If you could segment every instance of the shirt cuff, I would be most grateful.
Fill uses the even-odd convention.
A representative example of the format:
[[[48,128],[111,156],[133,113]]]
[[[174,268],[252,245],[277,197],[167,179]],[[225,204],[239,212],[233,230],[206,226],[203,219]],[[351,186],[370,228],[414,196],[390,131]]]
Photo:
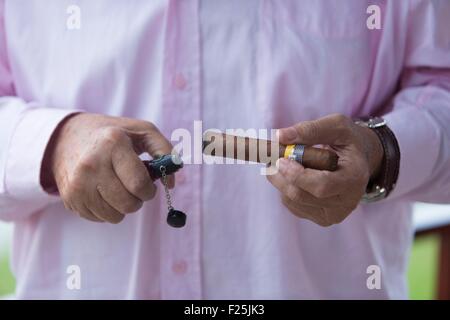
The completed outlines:
[[[68,116],[79,111],[73,110],[50,108],[28,108],[23,114],[13,134],[10,144],[6,163],[5,184],[5,189],[9,196],[16,199],[29,201],[31,200],[56,199],[59,197],[47,193],[41,185],[40,174],[42,162],[45,150],[53,132],[57,128],[58,124]]]
[[[396,110],[382,117],[387,121],[388,127],[392,130],[398,142],[400,150],[400,166],[398,179],[395,187],[388,197],[388,199],[404,195],[422,185],[431,175],[433,170],[433,166],[439,154],[439,133],[433,125],[432,120],[428,114],[419,108],[410,108]]]

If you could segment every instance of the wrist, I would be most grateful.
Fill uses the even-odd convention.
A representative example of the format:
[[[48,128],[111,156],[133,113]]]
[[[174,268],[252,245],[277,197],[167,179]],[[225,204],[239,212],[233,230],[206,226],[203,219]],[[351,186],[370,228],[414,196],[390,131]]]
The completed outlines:
[[[60,122],[54,130],[46,147],[43,158],[41,166],[40,180],[42,188],[49,194],[54,194],[58,193],[58,190],[54,173],[55,162],[58,151],[57,147],[61,137],[63,129],[72,118],[81,113],[74,113],[69,115]]]
[[[371,142],[369,157],[371,176],[364,196],[362,202],[374,202],[386,198],[395,187],[399,173],[400,161],[400,149],[396,138],[394,134],[387,125],[384,119],[377,117],[370,117],[356,120],[355,123],[366,129],[370,130],[379,139],[374,139],[368,138]],[[379,150],[379,144],[381,144],[382,153]]]
[[[370,180],[376,179],[380,173],[383,161],[384,155],[384,149],[381,141],[379,137],[373,130],[368,128],[364,128],[367,132],[369,139],[370,143],[368,159],[369,163],[370,176]]]

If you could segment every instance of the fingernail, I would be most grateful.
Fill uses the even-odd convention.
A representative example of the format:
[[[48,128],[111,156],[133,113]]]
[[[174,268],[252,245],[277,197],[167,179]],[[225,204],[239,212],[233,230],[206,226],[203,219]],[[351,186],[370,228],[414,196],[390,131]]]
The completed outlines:
[[[277,160],[276,165],[279,170],[281,173],[285,173],[288,169],[289,165],[288,159],[281,158]]]

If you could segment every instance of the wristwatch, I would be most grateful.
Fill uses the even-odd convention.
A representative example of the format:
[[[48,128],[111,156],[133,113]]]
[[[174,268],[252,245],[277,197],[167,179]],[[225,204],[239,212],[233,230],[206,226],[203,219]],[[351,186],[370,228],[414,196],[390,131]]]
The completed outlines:
[[[387,197],[395,187],[399,175],[400,159],[400,149],[396,138],[394,134],[388,126],[386,120],[380,117],[364,117],[359,119],[355,120],[356,124],[366,127],[374,131],[379,138],[384,150],[384,154],[380,170],[377,176],[372,178],[369,182],[366,191],[361,200],[364,203],[369,203],[381,200]]]

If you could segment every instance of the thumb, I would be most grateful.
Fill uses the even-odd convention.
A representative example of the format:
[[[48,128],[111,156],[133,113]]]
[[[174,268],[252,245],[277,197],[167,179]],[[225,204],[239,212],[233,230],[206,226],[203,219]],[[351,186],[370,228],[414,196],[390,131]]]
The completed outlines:
[[[319,144],[330,145],[344,144],[349,134],[351,126],[351,120],[343,115],[329,115],[315,120],[300,122],[290,127],[279,129],[278,134],[279,142],[283,144],[294,144],[315,145]]]
[[[138,153],[146,152],[154,158],[167,154],[171,154],[173,147],[172,145],[165,136],[161,134],[161,133],[156,126],[153,126],[141,131],[135,132],[131,131],[127,131],[128,135],[132,141],[133,145]]]
[[[130,131],[126,132],[131,139],[134,147],[138,153],[146,152],[152,156],[152,158],[157,158],[167,154],[171,154],[173,147],[169,141],[161,133],[156,127],[157,126],[152,126],[143,131],[139,132],[134,132]],[[175,176],[172,174],[167,177],[167,183],[169,188],[172,189],[175,185]]]

